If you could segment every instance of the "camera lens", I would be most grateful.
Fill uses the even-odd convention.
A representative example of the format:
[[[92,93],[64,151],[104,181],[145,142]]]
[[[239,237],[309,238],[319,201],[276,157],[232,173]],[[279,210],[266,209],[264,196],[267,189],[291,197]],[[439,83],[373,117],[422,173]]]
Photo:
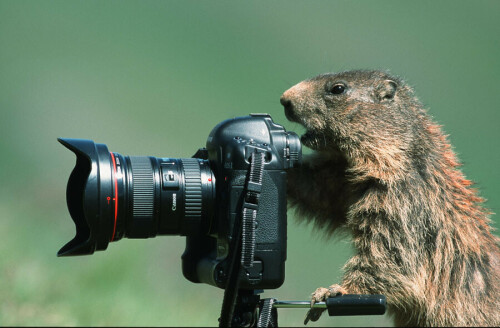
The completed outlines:
[[[150,156],[125,156],[118,153],[109,152],[105,144],[97,144],[90,140],[76,139],[57,139],[65,146],[76,154],[77,160],[67,185],[67,205],[76,227],[76,236],[58,252],[58,256],[66,256],[92,254],[96,250],[105,250],[110,241],[116,241],[122,238],[149,238],[158,235],[186,235],[208,230],[213,211],[215,192],[215,179],[207,161],[196,158],[158,158]]]

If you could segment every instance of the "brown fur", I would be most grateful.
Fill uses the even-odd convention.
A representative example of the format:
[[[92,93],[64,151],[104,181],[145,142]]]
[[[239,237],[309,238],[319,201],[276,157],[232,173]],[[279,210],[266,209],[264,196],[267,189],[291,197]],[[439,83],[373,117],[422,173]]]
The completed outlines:
[[[351,233],[357,253],[344,265],[345,273],[339,290],[346,293],[386,294],[389,309],[394,315],[396,325],[421,326],[500,326],[500,256],[499,239],[490,233],[489,212],[482,207],[483,200],[458,168],[459,163],[446,137],[428,115],[410,87],[402,80],[380,71],[349,71],[336,74],[326,74],[301,82],[285,92],[281,99],[287,118],[303,125],[308,130],[302,138],[303,144],[315,150],[315,154],[305,159],[303,165],[289,174],[288,192],[289,202],[305,220],[311,221],[330,235],[340,227]],[[333,86],[340,83],[346,87],[342,94],[332,94]],[[329,295],[328,289],[321,289],[313,296],[322,300]],[[311,313],[312,320],[320,317]]]

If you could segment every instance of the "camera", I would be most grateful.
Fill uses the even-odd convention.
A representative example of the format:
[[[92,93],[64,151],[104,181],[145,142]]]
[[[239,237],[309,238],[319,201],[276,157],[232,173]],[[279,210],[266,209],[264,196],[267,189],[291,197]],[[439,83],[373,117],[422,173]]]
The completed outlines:
[[[147,156],[126,156],[109,151],[106,145],[83,139],[57,139],[76,154],[76,164],[69,178],[66,193],[68,209],[76,227],[76,236],[58,251],[58,256],[90,255],[97,250],[105,250],[109,243],[125,238],[150,238],[159,235],[180,235],[186,237],[186,247],[182,257],[182,272],[189,281],[225,288],[231,255],[246,249],[247,263],[239,273],[241,289],[270,289],[280,287],[284,280],[287,232],[286,171],[300,164],[302,156],[300,138],[293,132],[287,132],[281,125],[274,123],[268,114],[253,114],[226,120],[215,126],[209,135],[205,147],[198,150],[192,158],[170,158]],[[241,222],[246,209],[252,210],[249,221]],[[237,240],[241,225],[242,241]]]

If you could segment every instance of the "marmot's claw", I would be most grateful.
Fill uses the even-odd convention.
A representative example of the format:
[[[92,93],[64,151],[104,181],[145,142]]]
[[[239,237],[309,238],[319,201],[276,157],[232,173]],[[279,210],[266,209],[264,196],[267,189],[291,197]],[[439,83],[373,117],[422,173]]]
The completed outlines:
[[[330,296],[330,294],[329,289],[322,287],[318,287],[311,295],[311,308],[316,302],[320,302],[323,301]]]
[[[327,301],[325,300],[330,297],[334,297],[339,295],[346,294],[346,292],[344,288],[337,284],[333,284],[328,288],[321,287],[316,289],[311,295],[311,307],[317,302]],[[304,321],[304,325],[311,321],[317,321],[325,310],[326,309],[315,309],[311,308],[308,312]]]
[[[341,286],[337,284],[332,284],[328,289],[330,295],[328,296],[331,297],[338,296],[342,295],[347,294],[347,291]]]

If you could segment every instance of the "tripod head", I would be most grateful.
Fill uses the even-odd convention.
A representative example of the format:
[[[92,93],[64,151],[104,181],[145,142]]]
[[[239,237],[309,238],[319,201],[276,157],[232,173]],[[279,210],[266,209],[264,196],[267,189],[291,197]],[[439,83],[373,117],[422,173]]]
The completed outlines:
[[[275,299],[269,298],[261,300],[259,294],[263,290],[240,290],[238,294],[235,308],[233,314],[231,326],[246,327],[278,327],[278,323],[277,308],[287,309],[309,308],[327,309],[329,316],[373,315],[383,315],[386,311],[386,297],[383,295],[361,295],[349,294],[329,298],[324,302],[317,302],[311,307],[310,301],[279,301]]]

